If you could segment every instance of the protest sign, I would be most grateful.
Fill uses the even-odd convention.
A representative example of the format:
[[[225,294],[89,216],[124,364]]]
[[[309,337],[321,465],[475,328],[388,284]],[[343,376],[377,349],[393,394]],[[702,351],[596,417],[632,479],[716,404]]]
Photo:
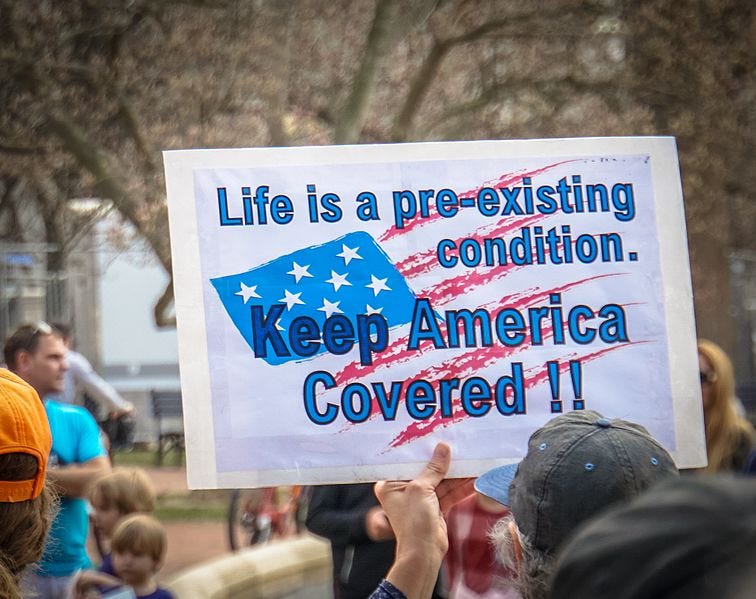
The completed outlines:
[[[522,458],[530,433],[558,413],[586,408],[642,423],[672,452],[681,466],[703,465],[705,454],[685,226],[675,144],[672,138],[579,139],[182,151],[165,152],[183,397],[190,485],[197,487],[305,484],[413,477],[439,440],[453,446],[452,476],[473,475],[492,465]]]

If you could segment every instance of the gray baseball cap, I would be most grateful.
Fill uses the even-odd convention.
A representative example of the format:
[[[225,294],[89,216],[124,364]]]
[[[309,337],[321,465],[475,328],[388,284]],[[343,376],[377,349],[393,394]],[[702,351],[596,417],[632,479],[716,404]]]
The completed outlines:
[[[530,437],[527,454],[519,464],[511,464],[489,470],[476,480],[475,487],[477,491],[509,507],[519,529],[538,550],[553,554],[579,524],[612,505],[632,498],[662,479],[677,475],[678,471],[672,457],[649,433],[643,426],[619,419],[607,419],[594,410],[570,412],[552,419]]]

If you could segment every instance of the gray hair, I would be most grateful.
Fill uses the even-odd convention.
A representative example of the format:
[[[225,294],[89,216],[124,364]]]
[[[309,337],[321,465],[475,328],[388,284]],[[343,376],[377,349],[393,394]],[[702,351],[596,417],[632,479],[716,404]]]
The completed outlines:
[[[523,599],[546,599],[548,592],[549,584],[555,565],[554,557],[535,548],[525,535],[521,533],[517,527],[513,516],[509,514],[494,524],[488,536],[495,548],[498,558],[503,565],[514,573],[513,584]],[[515,552],[515,543],[512,528],[518,538],[522,553],[522,560],[518,559]],[[509,526],[514,523],[514,527]]]

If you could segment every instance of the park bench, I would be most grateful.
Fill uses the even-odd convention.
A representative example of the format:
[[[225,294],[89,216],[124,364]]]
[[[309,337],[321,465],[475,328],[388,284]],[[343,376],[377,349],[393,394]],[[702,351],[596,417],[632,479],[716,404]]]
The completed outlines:
[[[156,465],[162,465],[164,456],[171,451],[177,452],[179,456],[183,455],[185,444],[183,425],[182,399],[180,391],[169,391],[151,390],[151,397],[152,410],[157,430],[157,442]]]

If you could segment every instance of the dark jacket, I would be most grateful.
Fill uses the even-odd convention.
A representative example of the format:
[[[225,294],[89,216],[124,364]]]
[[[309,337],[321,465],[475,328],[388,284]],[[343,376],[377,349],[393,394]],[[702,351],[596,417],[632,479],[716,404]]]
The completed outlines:
[[[329,485],[313,487],[309,503],[306,526],[312,533],[326,538],[331,542],[333,559],[333,575],[335,599],[364,599],[370,596],[387,572],[393,561],[395,550],[395,542],[374,542],[368,538],[365,526],[365,517],[369,509],[377,505],[372,483],[343,485]]]

